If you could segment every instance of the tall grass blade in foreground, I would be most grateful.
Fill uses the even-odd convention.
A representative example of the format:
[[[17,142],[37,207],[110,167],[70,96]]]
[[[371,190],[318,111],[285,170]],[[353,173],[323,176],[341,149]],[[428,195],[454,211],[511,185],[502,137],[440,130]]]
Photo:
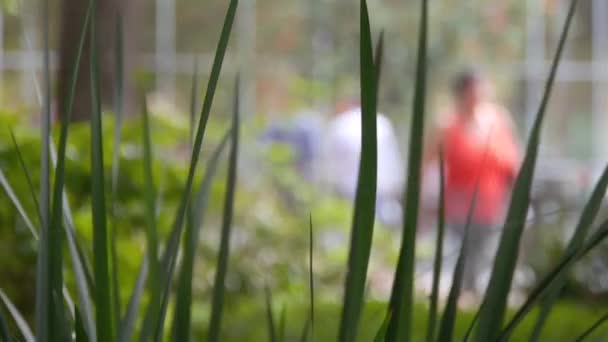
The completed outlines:
[[[275,327],[274,316],[272,306],[272,296],[269,288],[267,286],[265,289],[265,295],[266,313],[267,319],[268,341],[271,342],[278,342],[277,331]]]
[[[579,260],[602,242],[608,237],[608,220],[604,220],[595,233],[585,242],[585,244],[575,251],[566,254],[556,266],[545,276],[538,283],[530,292],[525,302],[515,313],[512,318],[500,333],[499,338],[500,341],[507,341],[513,331],[529,312],[544,293],[551,288],[554,282],[568,272],[574,263]]]
[[[403,212],[404,218],[403,235],[398,262],[389,305],[392,314],[387,334],[387,341],[393,342],[400,341],[410,341],[412,332],[412,314],[414,290],[415,258],[415,249],[420,191],[423,143],[424,119],[426,90],[428,5],[427,0],[421,0],[421,7],[415,89],[410,137],[407,186],[403,203]]]
[[[312,213],[309,216],[309,292],[310,308],[309,317],[307,321],[306,327],[306,331],[308,331],[308,324],[310,324],[310,331],[312,339],[314,342],[315,322],[315,305],[314,282],[314,266],[313,262],[314,240],[314,235],[312,217]]]
[[[2,170],[0,170],[0,184],[6,193],[9,199],[12,203],[16,210],[19,215],[28,229],[37,240],[38,238],[38,233],[29,216],[25,210],[21,202],[15,193]]]
[[[378,41],[375,49],[374,58],[376,73],[375,83],[376,87],[376,98],[378,98],[378,94],[380,87],[380,83],[382,72],[383,61],[384,55],[384,30],[382,30],[379,35]]]
[[[582,213],[573,235],[566,249],[566,254],[573,253],[582,246],[590,228],[595,221],[601,207],[608,185],[608,165],[604,171],[595,187],[593,192]],[[552,284],[545,297],[541,302],[541,307],[536,320],[530,341],[538,341],[544,325],[549,315],[554,304],[557,300],[566,282],[565,276],[562,276]]]
[[[348,261],[344,298],[339,334],[339,340],[343,342],[354,341],[357,335],[357,331],[364,300],[364,292],[372,240],[375,216],[375,206],[377,179],[377,155],[376,80],[377,74],[374,60],[368,9],[366,1],[360,0],[360,55],[361,99],[362,109],[361,118],[362,122],[361,149],[361,158],[359,166],[358,181],[354,205],[354,212],[352,225],[350,251]]]
[[[227,144],[231,135],[231,131],[226,133],[209,160],[205,175],[192,207],[192,217],[191,222],[187,225],[184,237],[184,255],[181,264],[181,269],[179,273],[178,286],[175,313],[172,332],[174,341],[189,341],[191,330],[192,290],[193,272],[195,261],[196,251],[199,241],[201,227],[207,211],[211,189],[219,163],[219,159]]]
[[[24,341],[29,342],[35,342],[36,340],[27,322],[14,305],[2,290],[0,290],[0,298],[9,312],[12,316],[14,320],[22,335]],[[9,339],[5,341],[11,341]]]
[[[49,266],[51,258],[50,251],[53,242],[49,240],[50,210],[50,173],[49,156],[51,111],[50,61],[49,40],[49,0],[43,0],[42,13],[44,49],[43,59],[45,95],[41,125],[40,192],[39,200],[41,219],[39,232],[40,236],[37,261],[36,290],[36,333],[39,342],[49,342],[55,336],[52,327],[55,323],[52,292],[53,288]]]
[[[146,216],[146,232],[147,254],[149,268],[148,281],[147,279],[150,299],[149,306],[149,310],[154,318],[158,317],[160,310],[160,303],[161,297],[159,259],[158,253],[159,247],[158,233],[156,223],[156,203],[157,197],[154,182],[152,160],[153,156],[151,138],[149,115],[146,101],[144,96],[142,103],[143,146],[144,154],[144,165],[143,169],[144,173]]]
[[[82,310],[79,310],[79,314],[84,314],[83,323],[90,340],[95,341],[96,332],[90,292],[94,291],[95,288],[86,254],[82,252],[82,248],[77,242],[73,217],[65,188],[62,190],[62,206],[64,225],[66,236],[66,240],[74,274],[79,303]],[[54,144],[51,142],[51,149],[50,147],[52,165],[56,168],[58,163],[58,159]],[[66,302],[70,298],[64,284],[63,291]]]
[[[25,176],[28,186],[29,191],[30,189],[30,194],[35,205],[36,212],[38,216],[39,221],[41,221],[40,207],[37,196],[35,188],[28,168],[27,167],[20,148],[12,129],[9,129],[9,131],[13,145],[17,154],[21,168]],[[37,239],[37,233],[33,230],[34,237]]]
[[[89,340],[83,324],[81,319],[81,315],[78,308],[75,309],[74,331],[75,342],[88,342]]]
[[[438,335],[438,341],[449,342],[453,340],[453,336],[458,308],[457,306],[461,291],[463,279],[466,268],[466,264],[469,246],[469,238],[472,221],[475,210],[477,200],[479,185],[479,178],[478,178],[472,200],[469,209],[460,251],[453,274],[452,283],[447,302],[441,321],[440,329]]]
[[[302,342],[308,342],[309,340],[309,334],[311,334],[310,323],[310,319],[307,319],[302,330],[299,341]],[[314,341],[314,337],[313,335],[313,339]]]
[[[108,233],[106,221],[106,208],[104,188],[105,184],[104,179],[103,148],[102,139],[103,135],[100,90],[100,72],[96,17],[98,3],[94,0],[91,18],[90,37],[91,61],[90,59],[92,109],[91,114],[91,163],[93,236],[93,242],[95,289],[97,336],[98,341],[114,341],[114,330],[112,286],[110,275],[110,252],[109,243],[110,237]]]
[[[220,246],[217,262],[217,266],[213,291],[212,300],[211,315],[208,334],[208,342],[215,342],[219,341],[224,302],[225,288],[225,281],[228,265],[228,260],[230,252],[230,241],[232,226],[234,203],[235,190],[237,179],[237,166],[239,146],[240,114],[240,81],[238,75],[235,87],[234,114],[232,130],[231,149],[230,151],[223,216]]]
[[[134,287],[127,306],[125,314],[121,321],[117,335],[117,342],[126,342],[131,341],[131,339],[136,321],[140,302],[144,291],[148,270],[148,257],[144,255]]]
[[[4,341],[10,341],[12,340],[8,327],[7,322],[1,309],[0,312],[0,338]]]
[[[514,222],[514,224],[504,228],[496,256],[494,261],[494,265],[488,287],[480,311],[479,319],[474,336],[474,341],[482,342],[494,340],[498,335],[504,319],[508,299],[516,264],[522,232],[524,228],[529,206],[531,190],[540,139],[541,129],[546,110],[565,43],[578,0],[572,0],[565,26],[563,30],[546,85],[544,93],[529,139],[526,155],[514,187],[510,205],[505,222]]]
[[[281,342],[286,342],[286,307],[287,306],[283,305],[280,315],[278,330],[278,340]]]
[[[586,340],[588,338],[595,332],[607,321],[608,321],[608,313],[606,314],[605,314],[596,321],[584,332],[578,337],[575,340],[575,342],[582,342]]]
[[[196,115],[198,103],[198,94],[199,90],[198,79],[199,79],[198,75],[199,73],[198,60],[195,56],[193,70],[191,90],[190,103],[190,140],[192,143],[194,136],[194,129],[196,122]]]
[[[79,298],[82,307],[83,321],[90,340],[95,342],[95,327],[88,285],[80,258],[75,247],[76,242],[72,232],[72,226],[67,227],[67,221],[71,219],[66,213],[68,200],[64,198],[65,194],[64,188],[65,178],[66,151],[69,128],[71,120],[74,97],[85,39],[88,32],[93,2],[89,2],[86,14],[84,18],[70,80],[70,89],[68,94],[66,111],[61,114],[61,123],[58,149],[55,158],[51,158],[56,161],[49,240],[53,241],[54,247],[51,251],[51,258],[56,259],[51,261],[56,263],[57,270],[51,272],[58,274],[59,279],[55,280],[57,286],[63,287],[63,280],[61,279],[62,259],[63,231],[62,227],[66,225],[65,229],[70,253],[73,263]]]
[[[118,326],[121,315],[121,296],[118,276],[119,272],[116,247],[117,243],[117,222],[116,214],[118,199],[118,186],[120,163],[120,149],[122,125],[124,114],[124,64],[123,39],[124,35],[123,28],[123,19],[119,9],[119,11],[116,16],[116,22],[114,42],[115,43],[114,50],[115,54],[114,58],[115,68],[114,97],[114,125],[113,148],[111,183],[111,211],[110,215],[111,219],[111,242],[112,278],[114,297],[114,307],[115,325]]]
[[[388,329],[388,325],[390,321],[390,313],[389,313],[384,320],[374,339],[374,342],[384,342],[386,338],[386,334]]]
[[[161,288],[164,292],[162,295],[162,304],[166,309],[166,303],[168,299],[168,291],[171,283],[177,256],[178,249],[189,201],[191,196],[194,177],[198,163],[201,148],[220,73],[232,28],[238,4],[238,0],[231,0],[229,4],[228,9],[218,44],[206,92],[201,111],[201,115],[195,137],[186,184],[179,203],[171,233],[162,258],[161,269]],[[143,341],[148,341],[147,337],[152,333],[150,311],[148,310],[144,322],[144,327],[140,336]],[[160,318],[154,323],[158,329],[156,336],[161,337],[163,331],[166,310],[161,307]]]
[[[437,320],[439,292],[443,257],[443,244],[445,228],[445,207],[444,198],[445,176],[445,167],[442,147],[440,147],[439,152],[439,199],[438,197],[437,230],[435,257],[433,271],[432,289],[431,291],[429,313],[426,342],[433,342],[435,339],[435,333]]]

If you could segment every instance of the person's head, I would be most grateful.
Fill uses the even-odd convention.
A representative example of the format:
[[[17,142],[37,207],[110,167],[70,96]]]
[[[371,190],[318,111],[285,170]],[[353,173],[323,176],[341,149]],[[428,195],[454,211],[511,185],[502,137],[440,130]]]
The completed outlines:
[[[452,92],[457,105],[466,109],[471,109],[484,100],[486,96],[486,88],[484,79],[482,75],[479,71],[472,69],[466,69],[461,71],[454,77],[452,85]]]

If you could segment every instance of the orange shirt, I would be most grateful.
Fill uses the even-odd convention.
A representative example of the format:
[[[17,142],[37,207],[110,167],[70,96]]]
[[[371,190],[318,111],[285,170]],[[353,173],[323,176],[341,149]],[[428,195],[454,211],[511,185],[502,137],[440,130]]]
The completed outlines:
[[[468,215],[477,183],[479,184],[476,206],[473,218],[475,223],[484,224],[490,224],[497,223],[501,218],[510,189],[516,173],[519,161],[518,151],[506,113],[499,108],[491,105],[483,105],[478,109],[474,120],[466,120],[460,116],[453,115],[447,126],[443,129],[440,137],[443,147],[446,173],[445,186],[445,201],[446,217],[449,222],[465,223]]]

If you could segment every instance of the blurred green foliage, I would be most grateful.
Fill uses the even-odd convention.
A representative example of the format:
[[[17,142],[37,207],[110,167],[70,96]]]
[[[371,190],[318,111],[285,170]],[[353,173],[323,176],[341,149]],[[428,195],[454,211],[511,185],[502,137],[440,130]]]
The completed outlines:
[[[308,215],[312,214],[316,241],[314,255],[318,310],[317,336],[320,341],[335,339],[347,252],[351,214],[350,203],[318,190],[301,178],[294,167],[294,154],[288,146],[279,144],[267,145],[257,141],[264,123],[250,117],[243,126],[244,144],[239,167],[240,181],[236,198],[233,242],[227,281],[226,315],[231,327],[223,332],[225,341],[240,341],[247,337],[261,340],[265,338],[263,287],[272,287],[276,312],[285,304],[288,314],[287,331],[289,340],[300,335],[307,308],[308,278]],[[118,261],[123,296],[131,292],[145,248],[145,209],[142,201],[144,184],[140,121],[138,117],[130,117],[124,124],[117,198],[115,200]],[[154,174],[160,197],[158,226],[163,240],[168,233],[184,182],[189,155],[188,124],[186,116],[157,113],[152,114],[152,138],[154,146]],[[36,246],[30,233],[21,222],[9,199],[2,192],[0,201],[0,284],[28,319],[33,320]],[[212,189],[209,211],[202,228],[193,281],[193,326],[195,336],[203,336],[209,316],[209,302],[215,268],[225,182],[225,159]],[[20,113],[0,113],[0,126],[7,130],[0,135],[0,166],[31,217],[35,217],[35,206],[8,130],[13,128],[26,165],[37,188],[39,176],[39,132]],[[74,124],[71,128],[67,152],[66,186],[78,236],[87,254],[91,257],[91,240],[89,128],[87,124]],[[398,248],[398,231],[380,225],[375,233],[370,269],[371,273],[368,293],[372,301],[366,308],[361,327],[361,341],[370,340],[382,321],[389,280],[386,276],[396,261]],[[569,305],[557,309],[545,331],[553,336],[567,336],[581,331],[592,318],[598,316],[595,308]],[[223,118],[210,121],[202,156],[203,165],[229,125]],[[104,118],[104,147],[108,180],[111,170],[113,116],[107,113]],[[422,334],[425,327],[426,307],[419,305],[415,323],[416,331]],[[462,322],[458,323],[457,334],[463,333],[471,316],[465,314]],[[65,272],[67,287],[74,288],[73,272]],[[202,174],[197,176],[197,184],[202,179]],[[526,322],[521,329],[530,329]],[[128,298],[122,298],[123,308]]]

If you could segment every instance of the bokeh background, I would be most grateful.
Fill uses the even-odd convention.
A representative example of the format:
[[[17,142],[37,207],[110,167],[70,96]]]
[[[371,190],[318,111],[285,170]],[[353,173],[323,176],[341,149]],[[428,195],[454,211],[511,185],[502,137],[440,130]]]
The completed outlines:
[[[250,316],[263,306],[263,289],[267,285],[273,288],[277,302],[286,304],[292,311],[305,311],[307,282],[308,218],[312,214],[315,232],[315,263],[319,297],[329,311],[336,310],[341,294],[351,218],[350,202],[320,187],[301,173],[293,147],[288,143],[266,143],[260,138],[270,127],[309,113],[324,122],[339,110],[341,102],[359,96],[358,2],[339,0],[242,0],[214,105],[203,154],[206,159],[229,125],[234,76],[240,71],[243,83],[242,97],[244,146],[241,154],[233,246],[228,282],[228,310],[234,315]],[[165,235],[178,200],[187,168],[190,101],[193,76],[202,85],[197,98],[202,98],[226,8],[225,0],[105,0],[100,2],[103,101],[108,114],[104,122],[107,157],[112,151],[117,13],[121,13],[124,29],[125,81],[125,114],[118,198],[115,202],[118,212],[120,270],[125,293],[130,292],[144,249],[143,165],[141,158],[140,96],[145,90],[153,117],[153,140],[155,147],[155,175],[162,203],[159,215]],[[523,247],[526,269],[522,292],[559,257],[585,198],[608,157],[608,1],[591,0],[580,3],[548,110],[530,219]],[[428,120],[449,103],[449,81],[454,72],[467,65],[481,68],[494,84],[494,96],[509,109],[516,124],[518,136],[524,141],[538,106],[548,68],[570,2],[563,0],[431,1],[429,56]],[[41,110],[44,36],[48,34],[51,57],[53,113],[61,112],[69,68],[86,8],[86,0],[49,0],[49,31],[40,17],[42,1],[0,0],[0,126],[13,128],[36,183],[39,153],[38,126]],[[385,31],[385,56],[378,108],[393,122],[405,161],[413,90],[418,20],[418,1],[369,0],[374,37]],[[32,315],[34,305],[35,245],[4,193],[0,197],[0,284],[23,311]],[[81,69],[70,141],[67,185],[80,239],[91,240],[88,119],[90,105],[86,65]],[[608,248],[600,248],[583,261],[571,276],[563,300],[565,306],[593,312],[605,308],[608,291]],[[213,189],[213,200],[203,230],[195,277],[195,320],[201,328],[206,320],[217,246],[224,181],[223,171]],[[379,301],[386,299],[398,250],[401,228],[379,222],[376,230],[370,275],[370,297]],[[0,166],[30,212],[35,208],[7,129],[0,136]],[[420,269],[421,279],[432,251],[423,238],[433,229],[432,220],[424,221],[421,230]],[[234,329],[235,338],[264,329],[252,323]]]

